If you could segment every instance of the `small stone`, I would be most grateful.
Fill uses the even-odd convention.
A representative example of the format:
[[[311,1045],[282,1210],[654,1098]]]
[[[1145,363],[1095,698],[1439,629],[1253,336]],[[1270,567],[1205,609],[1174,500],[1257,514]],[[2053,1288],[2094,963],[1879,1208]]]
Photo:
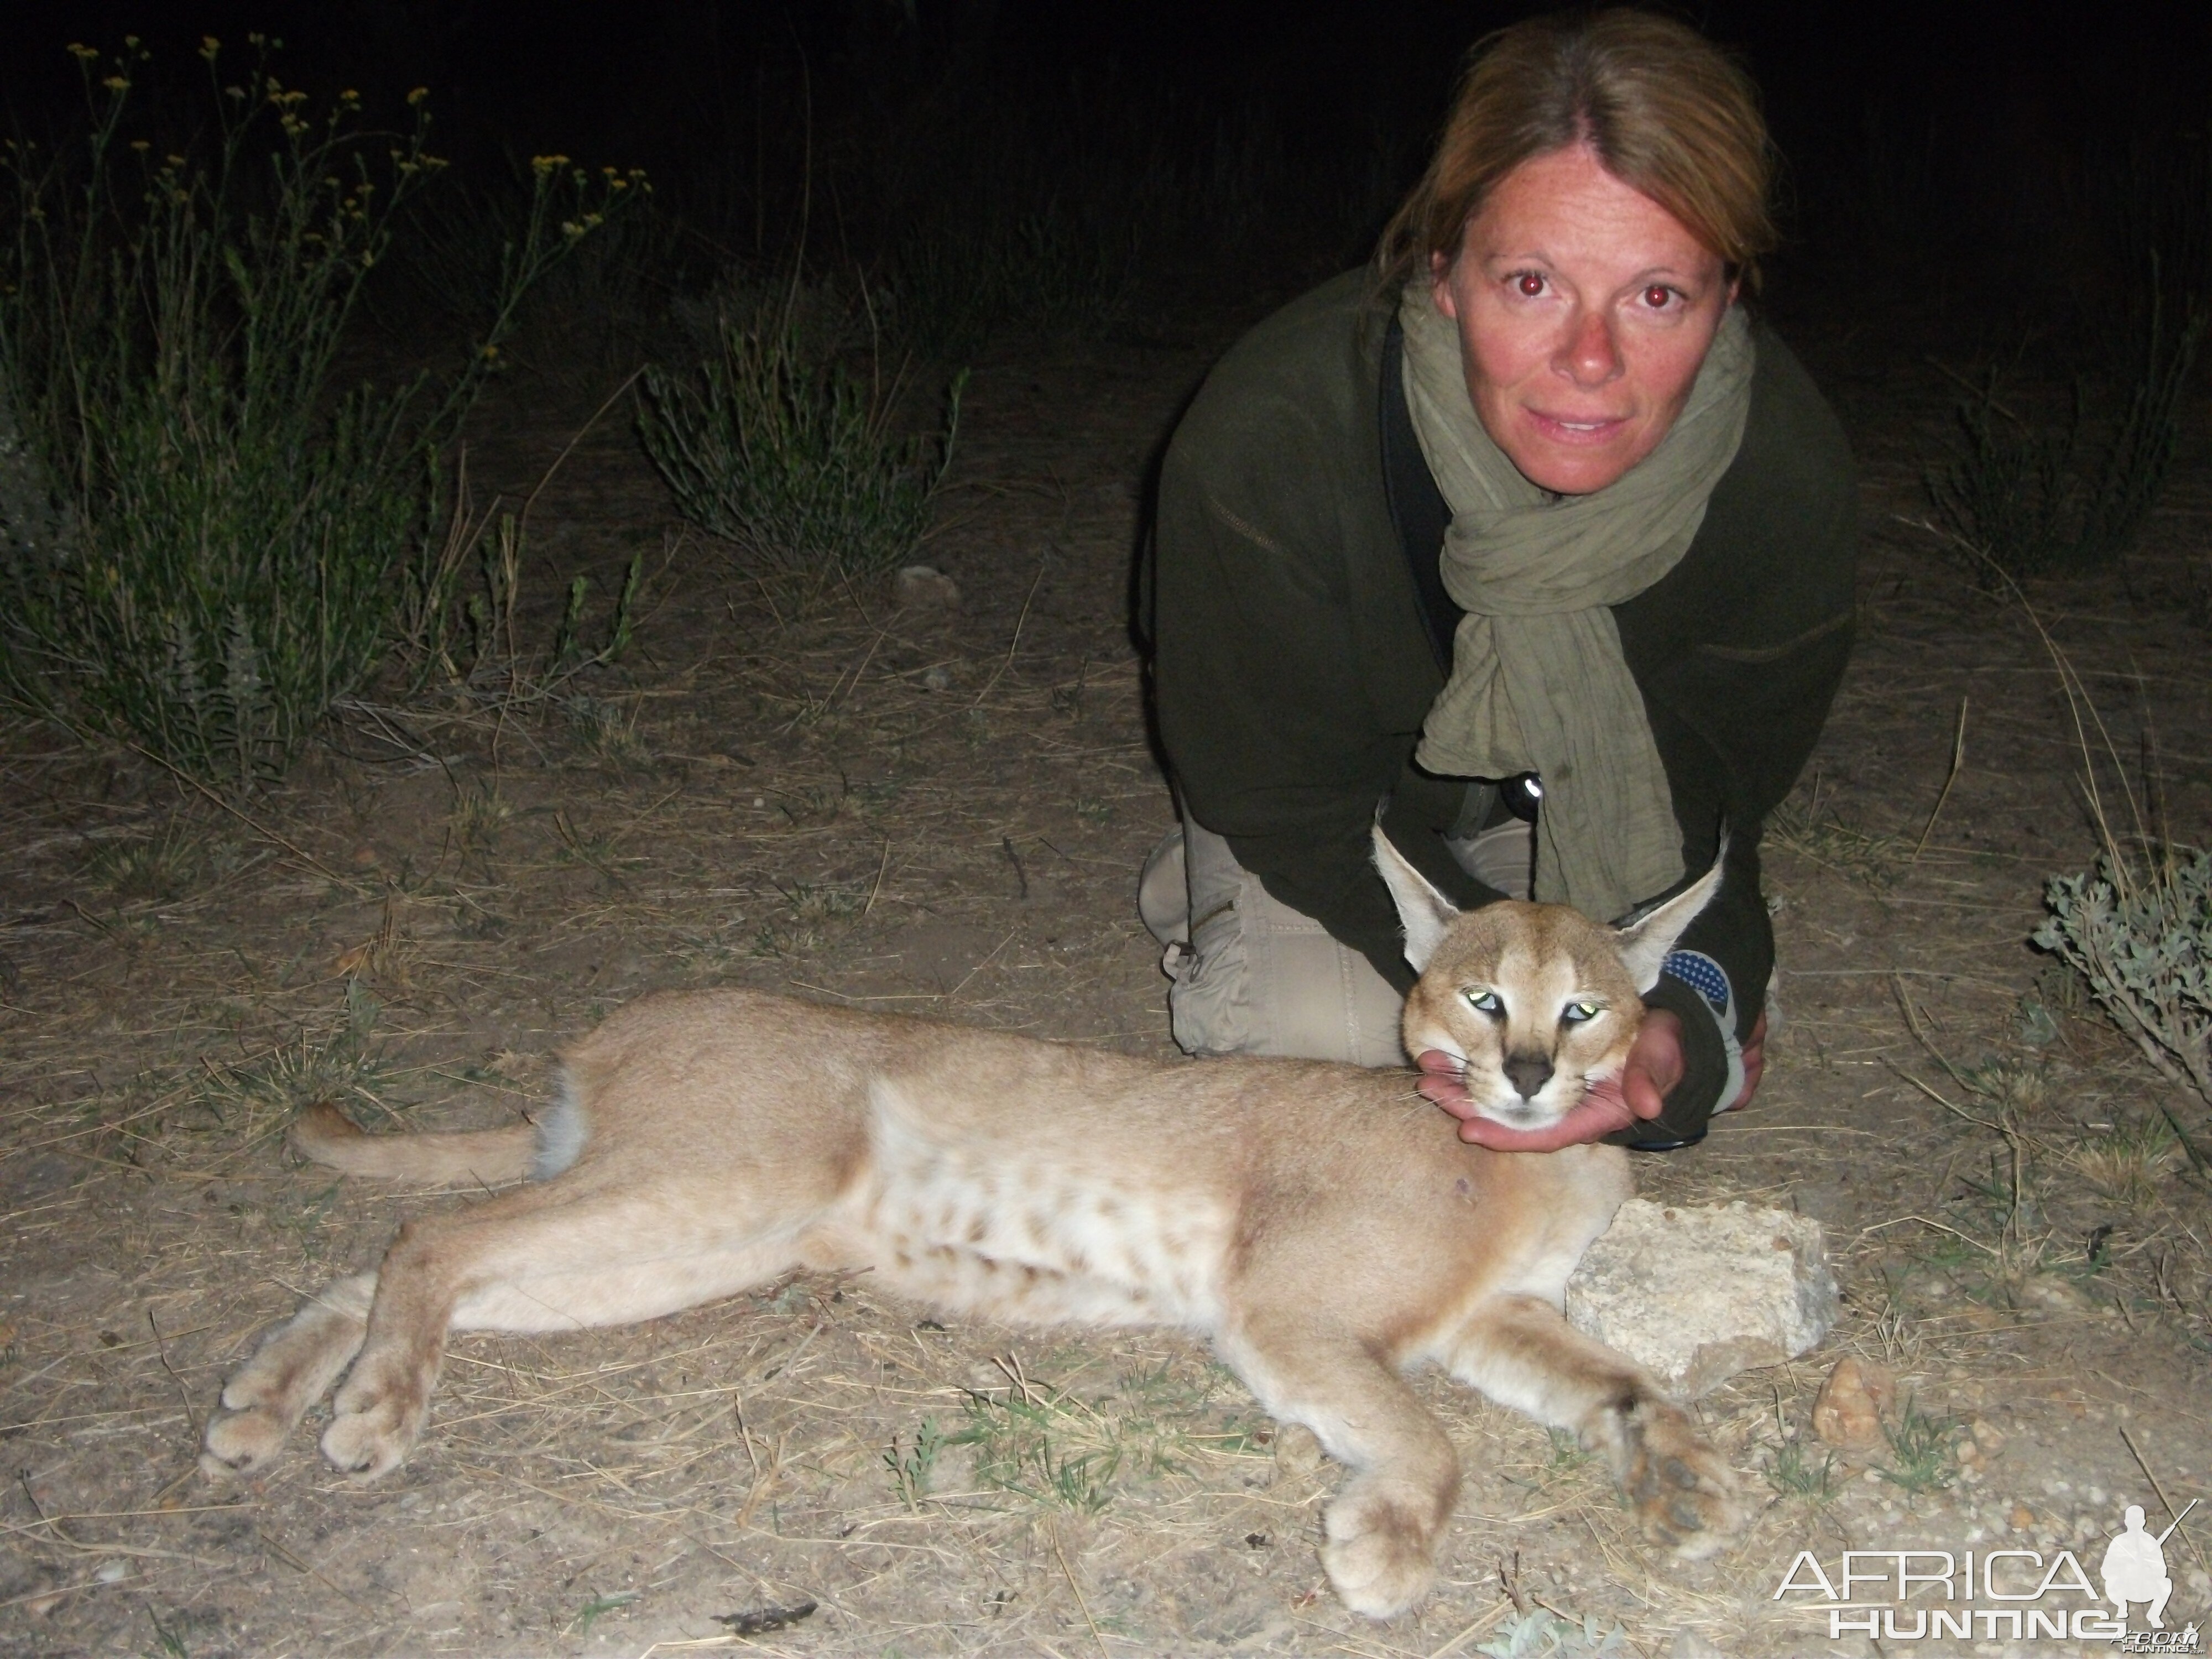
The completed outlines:
[[[121,1582],[129,1576],[130,1569],[126,1563],[119,1560],[111,1560],[100,1566],[94,1574],[95,1581],[103,1584],[114,1584]]]
[[[962,592],[954,580],[932,566],[918,564],[901,568],[896,577],[896,602],[902,609],[951,611],[958,608]]]
[[[2015,1503],[2008,1513],[2007,1522],[2009,1528],[2016,1531],[2026,1531],[2033,1526],[2034,1520],[2033,1512],[2024,1504]]]
[[[1882,1444],[1885,1439],[1884,1420],[1895,1404],[1896,1385],[1893,1375],[1878,1364],[1848,1355],[1838,1361],[1822,1386],[1813,1408],[1812,1420],[1814,1432],[1824,1443],[1844,1449],[1861,1449]]]
[[[1326,1457],[1319,1441],[1310,1430],[1301,1425],[1285,1424],[1279,1427],[1273,1441],[1277,1481],[1309,1477],[1320,1471]]]
[[[942,664],[931,666],[922,676],[924,688],[933,692],[940,692],[949,690],[952,684],[952,677],[948,668]]]
[[[1609,1229],[1590,1247],[1565,1288],[1565,1313],[1571,1325],[1645,1365],[1669,1389],[1694,1400],[1743,1370],[1781,1363],[1816,1346],[1833,1326],[1838,1304],[1818,1223],[1784,1211],[1751,1208],[1740,1200],[1724,1206],[1672,1206],[1632,1199],[1622,1206]]]
[[[1994,1458],[2002,1453],[2006,1443],[2006,1437],[2002,1431],[1984,1419],[1977,1418],[1969,1422],[1968,1428],[1970,1437],[1984,1458]]]

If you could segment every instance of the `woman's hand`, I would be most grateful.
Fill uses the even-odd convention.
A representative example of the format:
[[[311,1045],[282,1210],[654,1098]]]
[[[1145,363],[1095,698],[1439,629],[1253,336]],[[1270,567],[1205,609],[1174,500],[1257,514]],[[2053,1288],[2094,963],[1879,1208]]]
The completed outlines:
[[[1546,1152],[1595,1140],[1660,1115],[1667,1094],[1680,1082],[1685,1068],[1680,1019],[1669,1011],[1655,1008],[1647,1013],[1618,1079],[1593,1085],[1582,1100],[1555,1124],[1539,1130],[1518,1130],[1474,1112],[1454,1058],[1432,1049],[1419,1056],[1419,1092],[1461,1120],[1461,1139],[1501,1152]],[[1763,1073],[1765,1018],[1763,1014],[1742,1047],[1745,1085],[1734,1105],[1748,1103]]]
[[[1417,1086],[1422,1095],[1461,1120],[1461,1139],[1498,1151],[1547,1152],[1591,1141],[1661,1114],[1666,1095],[1680,1082],[1684,1070],[1680,1020],[1669,1011],[1656,1009],[1648,1012],[1618,1079],[1591,1086],[1582,1100],[1555,1124],[1541,1130],[1517,1130],[1474,1112],[1455,1060],[1437,1051],[1424,1052],[1417,1062],[1423,1074]],[[1732,1106],[1747,1105],[1762,1079],[1766,1021],[1763,1012],[1741,1047],[1745,1085]]]

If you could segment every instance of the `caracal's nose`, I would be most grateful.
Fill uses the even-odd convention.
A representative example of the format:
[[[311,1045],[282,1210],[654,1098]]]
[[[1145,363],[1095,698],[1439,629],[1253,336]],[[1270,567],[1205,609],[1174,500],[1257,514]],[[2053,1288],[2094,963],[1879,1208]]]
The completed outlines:
[[[1523,1099],[1532,1098],[1554,1074],[1555,1068],[1548,1056],[1534,1054],[1516,1054],[1509,1056],[1504,1062],[1502,1070]]]

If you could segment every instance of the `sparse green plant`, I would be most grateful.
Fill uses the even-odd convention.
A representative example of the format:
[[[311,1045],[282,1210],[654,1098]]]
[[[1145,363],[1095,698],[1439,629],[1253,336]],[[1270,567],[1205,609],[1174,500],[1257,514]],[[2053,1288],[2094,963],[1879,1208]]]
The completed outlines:
[[[2171,1125],[2164,1118],[2154,1117],[2117,1124],[2100,1132],[2093,1131],[2065,1150],[2065,1161],[2100,1194],[2130,1208],[2142,1208],[2154,1200],[2162,1180],[2184,1163],[2183,1148]]]
[[[635,708],[626,708],[610,700],[578,692],[564,700],[563,708],[570,728],[583,748],[605,763],[625,771],[647,770],[653,765],[653,751],[637,730]]]
[[[173,819],[150,835],[129,836],[100,842],[84,864],[85,877],[120,899],[172,902],[185,896],[224,863],[236,864],[230,849],[217,847],[204,832],[181,820]]]
[[[1473,1651],[1496,1659],[1607,1659],[1627,1653],[1625,1630],[1617,1621],[1610,1629],[1601,1629],[1595,1615],[1584,1615],[1579,1624],[1540,1606],[1509,1615],[1488,1640],[1477,1645]]]
[[[965,1403],[968,1425],[951,1437],[954,1443],[975,1448],[975,1474],[983,1483],[1037,1502],[1088,1514],[1098,1512],[1112,1500],[1111,1483],[1122,1462],[1123,1449],[1109,1423],[1064,1394],[1008,1392],[970,1395]]]
[[[1822,781],[1816,776],[1811,790],[1802,803],[1794,798],[1778,806],[1766,820],[1763,836],[1766,842],[1878,889],[1893,880],[1906,851],[1898,836],[1865,831],[1849,825],[1832,810],[1823,811]]]
[[[1780,1494],[1818,1503],[1826,1501],[1834,1495],[1835,1458],[1832,1452],[1825,1449],[1818,1465],[1810,1458],[1802,1437],[1782,1439],[1771,1450],[1765,1469],[1769,1484]]]
[[[865,901],[863,895],[851,889],[804,881],[776,888],[787,901],[795,919],[802,925],[814,925],[830,921],[848,920],[858,915]]]
[[[1094,1514],[1111,1503],[1117,1477],[1149,1479],[1175,1472],[1200,1451],[1247,1453],[1256,1449],[1252,1435],[1232,1422],[1218,1432],[1195,1427],[1193,1419],[1211,1396],[1212,1383],[1194,1391],[1160,1369],[1123,1376],[1113,1395],[1089,1402],[1062,1389],[1037,1386],[1011,1365],[1007,1389],[970,1392],[964,1403],[966,1423],[945,1443],[974,1447],[974,1473],[979,1481],[1042,1504]]]
[[[440,551],[421,564],[409,586],[394,630],[416,690],[439,681],[467,695],[511,705],[574,699],[574,684],[587,671],[611,665],[634,643],[637,609],[645,580],[644,554],[635,552],[595,644],[590,614],[591,580],[580,572],[569,582],[563,610],[547,645],[541,649],[525,643],[520,623],[526,536],[522,513],[475,514],[464,476],[458,486]],[[463,588],[472,565],[475,580]]]
[[[569,1623],[568,1633],[581,1638],[588,1636],[594,1624],[606,1614],[632,1605],[641,1599],[641,1591],[624,1590],[593,1596]]]
[[[1894,1422],[1883,1426],[1893,1461],[1876,1470],[1881,1479],[1916,1495],[1948,1488],[1954,1484],[1958,1475],[1957,1442],[1963,1429],[1955,1418],[1927,1414],[1908,1398]]]
[[[640,857],[619,855],[617,850],[623,832],[596,831],[580,827],[565,810],[556,810],[553,815],[553,824],[561,844],[560,856],[587,865],[610,884],[618,886],[623,884],[628,871],[647,861]]]
[[[1975,1095],[2005,1110],[2014,1112],[2028,1110],[2043,1104],[2048,1088],[2048,1069],[2040,1060],[1994,1056],[1977,1065],[1966,1066],[1954,1073],[1960,1082]]]
[[[639,436],[688,520],[740,546],[754,574],[808,590],[884,571],[907,559],[927,530],[933,501],[947,472],[957,439],[964,373],[951,380],[941,422],[931,431],[905,435],[896,429],[901,378],[859,374],[840,357],[815,348],[799,325],[797,306],[788,302],[751,316],[720,318],[717,347],[688,375],[653,366],[644,374],[639,415]]]
[[[284,1119],[305,1106],[322,1101],[345,1101],[367,1109],[374,1116],[389,1119],[393,1114],[384,1092],[392,1073],[370,1045],[382,1009],[378,999],[356,979],[348,981],[344,1017],[335,1029],[319,1036],[303,1029],[292,1038],[246,1061],[224,1065],[204,1061],[205,1079],[197,1097],[219,1125],[257,1133],[271,1113]]]
[[[190,1650],[185,1640],[180,1620],[175,1624],[164,1620],[157,1608],[149,1602],[147,1606],[148,1617],[153,1626],[161,1652],[169,1659],[190,1659]]]
[[[0,373],[18,435],[62,534],[0,536],[0,683],[18,700],[73,730],[121,736],[197,778],[244,791],[281,772],[337,702],[360,688],[378,665],[424,556],[440,486],[436,457],[497,361],[525,292],[630,188],[540,156],[528,234],[508,250],[467,365],[441,386],[420,374],[396,390],[331,394],[340,344],[368,272],[388,252],[398,210],[444,164],[428,149],[428,117],[416,94],[411,130],[398,140],[364,124],[357,94],[343,93],[319,115],[270,71],[270,44],[255,36],[256,61],[228,80],[213,40],[203,46],[217,117],[206,145],[175,150],[127,134],[132,81],[151,59],[134,39],[110,64],[76,46],[92,115],[82,144],[52,158],[18,141],[0,161]]]
[[[897,1437],[882,1455],[896,1494],[908,1510],[919,1510],[921,1500],[931,1492],[936,1464],[946,1441],[933,1419],[925,1419],[915,1431],[910,1446],[902,1447]]]
[[[464,855],[484,859],[495,850],[501,830],[513,815],[513,809],[495,784],[477,783],[459,787],[448,815],[447,832],[450,839]]]

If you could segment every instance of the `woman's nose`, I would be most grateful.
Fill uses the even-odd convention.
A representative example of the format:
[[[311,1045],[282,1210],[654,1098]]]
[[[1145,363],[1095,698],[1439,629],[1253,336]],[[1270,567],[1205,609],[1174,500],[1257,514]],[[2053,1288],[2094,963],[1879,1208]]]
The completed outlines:
[[[1599,386],[1619,375],[1622,362],[1609,319],[1602,311],[1577,308],[1553,367],[1579,386]]]

